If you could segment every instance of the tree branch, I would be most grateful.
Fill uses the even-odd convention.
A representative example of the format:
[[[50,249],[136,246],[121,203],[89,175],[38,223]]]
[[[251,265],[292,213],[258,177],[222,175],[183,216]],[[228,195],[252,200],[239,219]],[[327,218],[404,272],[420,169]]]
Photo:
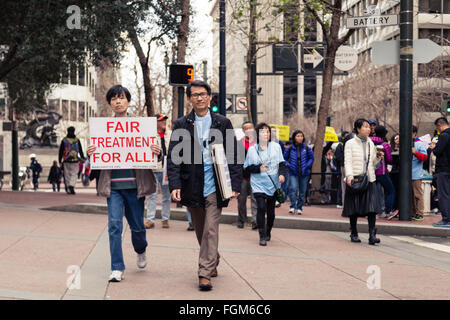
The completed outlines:
[[[162,0],[158,0],[158,3],[166,10],[174,16],[181,16],[185,13],[181,12],[183,13],[177,13],[167,6]]]
[[[310,4],[306,0],[302,0],[305,5],[307,9],[314,17],[317,22],[321,25],[323,33],[325,40],[327,43],[329,42],[326,25],[325,24],[321,18],[319,16],[316,10],[312,8]]]

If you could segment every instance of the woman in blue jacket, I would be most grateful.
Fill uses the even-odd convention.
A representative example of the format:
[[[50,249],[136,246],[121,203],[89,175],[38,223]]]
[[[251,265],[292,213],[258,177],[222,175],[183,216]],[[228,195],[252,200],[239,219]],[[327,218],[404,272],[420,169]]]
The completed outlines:
[[[294,214],[296,209],[298,215],[302,215],[302,208],[304,201],[308,183],[310,178],[311,168],[314,161],[314,156],[312,150],[304,143],[305,139],[303,132],[297,129],[292,135],[293,144],[284,152],[284,156],[289,172],[290,177],[289,182],[289,196],[291,203],[289,213]]]

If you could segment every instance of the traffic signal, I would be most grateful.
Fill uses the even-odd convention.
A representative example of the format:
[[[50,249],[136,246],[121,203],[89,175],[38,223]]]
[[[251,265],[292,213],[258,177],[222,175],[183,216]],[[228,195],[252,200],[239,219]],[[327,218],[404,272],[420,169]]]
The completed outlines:
[[[182,86],[187,85],[194,80],[194,69],[192,65],[176,64],[171,64],[169,67],[169,84],[175,86]]]
[[[446,115],[450,115],[450,99],[446,99],[442,101],[442,105],[443,111]]]
[[[220,112],[219,111],[219,94],[217,93],[212,93],[212,98],[210,102],[210,108],[211,112],[216,113]]]

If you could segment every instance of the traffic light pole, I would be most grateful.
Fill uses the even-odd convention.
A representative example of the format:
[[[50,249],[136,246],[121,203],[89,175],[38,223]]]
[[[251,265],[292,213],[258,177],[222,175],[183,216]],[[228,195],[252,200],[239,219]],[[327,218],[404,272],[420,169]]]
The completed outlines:
[[[222,115],[226,116],[226,55],[226,37],[225,30],[226,32],[225,0],[220,0],[220,5],[219,9],[220,11],[220,55],[219,78],[219,111]]]
[[[178,119],[182,118],[184,115],[184,98],[185,90],[184,86],[179,86],[178,89]]]
[[[413,0],[401,0],[400,7],[400,108],[399,112],[400,130],[400,174],[399,215],[400,220],[405,221],[409,219],[412,208],[412,115],[412,105],[413,83],[412,79],[413,71]]]

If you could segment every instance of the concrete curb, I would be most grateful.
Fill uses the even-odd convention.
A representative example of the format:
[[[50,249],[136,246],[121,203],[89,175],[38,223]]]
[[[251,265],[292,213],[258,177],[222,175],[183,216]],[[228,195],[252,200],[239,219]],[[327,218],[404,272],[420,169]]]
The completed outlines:
[[[345,232],[349,232],[349,222],[341,220],[318,219],[308,218],[297,218],[281,216],[277,216],[274,223],[275,228],[297,229],[310,230],[326,231]],[[431,226],[417,225],[410,225],[395,223],[389,223],[377,222],[377,234],[392,235],[426,236],[441,237],[450,237],[450,228],[436,228]],[[60,206],[44,207],[40,208],[41,210],[52,211],[72,212],[76,213],[97,214],[107,215],[107,206],[104,204],[82,204]],[[186,208],[171,208],[170,220],[187,221]],[[220,223],[225,224],[235,224],[237,221],[237,213],[223,212]],[[368,232],[368,224],[366,219],[360,218],[358,223],[360,232],[364,233]],[[161,207],[157,206],[156,219],[161,219]]]

